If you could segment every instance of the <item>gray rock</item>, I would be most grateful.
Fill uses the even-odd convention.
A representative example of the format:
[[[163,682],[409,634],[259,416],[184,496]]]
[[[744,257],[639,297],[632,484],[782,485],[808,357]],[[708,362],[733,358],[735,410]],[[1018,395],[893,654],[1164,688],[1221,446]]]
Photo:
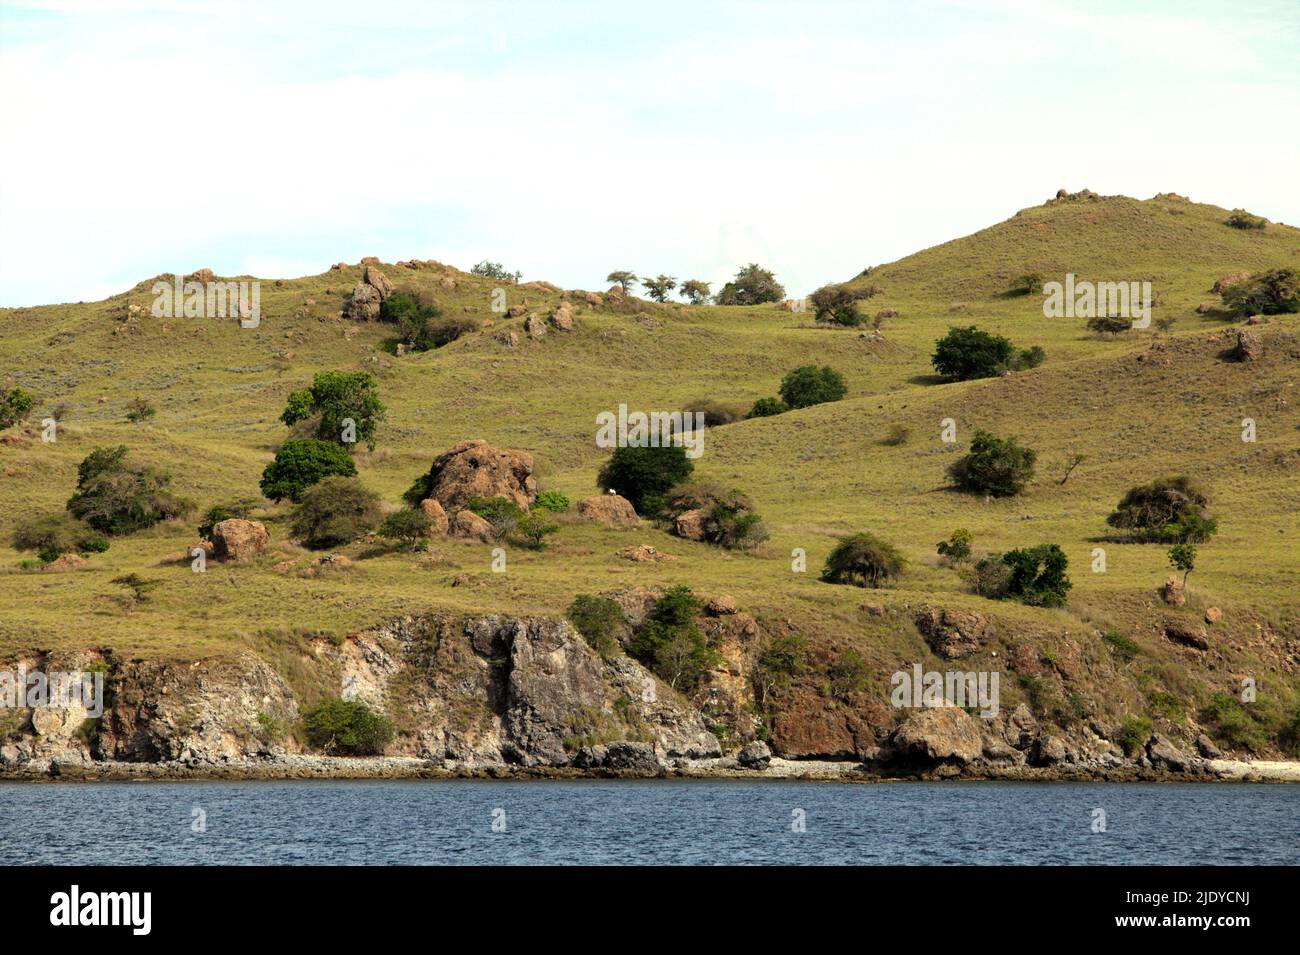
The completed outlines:
[[[1223,753],[1206,734],[1202,733],[1197,736],[1195,744],[1200,755],[1208,759],[1219,759],[1223,757]]]
[[[765,769],[770,762],[772,755],[769,746],[761,740],[755,740],[744,747],[738,754],[738,761],[744,767],[752,769]]]

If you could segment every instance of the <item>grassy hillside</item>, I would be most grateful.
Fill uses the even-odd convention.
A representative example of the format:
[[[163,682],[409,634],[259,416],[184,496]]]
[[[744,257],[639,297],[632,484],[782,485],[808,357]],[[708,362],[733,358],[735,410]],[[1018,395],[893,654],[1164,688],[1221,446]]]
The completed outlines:
[[[1195,700],[1249,675],[1270,686],[1278,713],[1295,705],[1300,637],[1300,395],[1300,320],[1284,315],[1259,326],[1266,357],[1250,364],[1223,361],[1225,318],[1193,311],[1225,272],[1300,265],[1300,230],[1278,225],[1247,233],[1223,225],[1227,211],[1169,196],[1140,201],[1121,197],[1034,206],[987,230],[913,255],[852,280],[882,289],[866,306],[897,309],[878,341],[775,308],[661,306],[638,302],[624,309],[578,307],[576,329],[531,341],[515,320],[490,311],[493,282],[441,267],[381,266],[394,283],[428,289],[445,312],[492,320],[493,325],[436,351],[398,357],[384,348],[389,329],[344,321],[338,313],[361,268],[263,284],[261,327],[243,330],[234,321],[150,318],[151,279],[109,301],[0,310],[0,386],[22,385],[38,397],[33,422],[62,402],[69,409],[55,445],[17,428],[0,450],[0,656],[19,648],[104,645],[132,655],[204,656],[321,631],[341,635],[393,614],[435,607],[502,612],[562,612],[576,593],[684,582],[706,595],[725,591],[767,625],[797,628],[830,654],[854,646],[876,667],[881,697],[897,664],[932,659],[910,620],[922,604],[975,607],[1003,622],[1007,640],[1030,640],[1048,660],[1063,640],[1097,663],[1088,687],[1098,708],[1113,714],[1146,709],[1142,689],[1160,685]],[[256,494],[258,477],[287,431],[277,420],[288,394],[325,368],[373,371],[389,409],[374,452],[356,456],[362,478],[392,504],[438,452],[469,437],[534,453],[541,487],[587,497],[606,453],[594,445],[595,417],[605,409],[673,410],[701,398],[748,404],[775,391],[785,371],[812,362],[843,371],[850,391],[845,401],[712,429],[696,473],[747,491],[773,534],[761,553],[741,555],[678,539],[659,530],[613,531],[567,520],[544,553],[511,550],[506,574],[491,573],[489,547],[459,540],[438,541],[433,556],[383,554],[314,578],[274,572],[274,563],[310,557],[286,541],[286,506],[263,507],[276,554],[251,567],[210,566],[206,575],[160,561],[196,540],[193,520],[122,539],[76,574],[21,571],[7,531],[20,516],[61,510],[73,489],[78,462],[95,447],[120,444],[172,473],[177,490],[201,507]],[[1187,608],[1165,609],[1154,593],[1168,571],[1164,546],[1106,542],[1105,518],[1128,486],[1172,473],[1194,474],[1211,488],[1221,533],[1202,548]],[[1054,541],[1067,550],[1074,585],[1067,608],[1048,611],[982,600],[934,557],[934,544],[960,525],[987,551]],[[1150,280],[1160,302],[1153,314],[1178,319],[1168,336],[1153,329],[1099,339],[1078,319],[1044,319],[1041,296],[1002,297],[1010,278],[1033,270],[1049,279]],[[989,502],[949,490],[944,470],[980,428],[1015,436],[1039,452],[1038,476],[1024,495]],[[1043,366],[997,379],[943,384],[928,363],[936,339],[957,324],[975,324],[1048,352]],[[837,534],[867,529],[897,544],[910,564],[898,587],[873,593],[821,584],[816,575]],[[1162,638],[1162,619],[1196,619],[1208,604],[1223,608],[1213,671]],[[1121,682],[1096,631],[1114,625],[1140,642],[1146,656]],[[130,571],[162,582],[153,600],[128,612],[113,601],[113,578]],[[680,557],[675,563],[633,564],[615,552],[643,542]],[[519,285],[506,293],[538,311],[559,301],[560,291]],[[140,395],[159,409],[145,424],[125,421],[127,404]],[[868,619],[858,608],[864,598],[883,600],[890,612]],[[1092,548],[1107,549],[1107,573],[1090,572]],[[793,548],[807,550],[808,573],[790,572]],[[894,424],[911,429],[903,445],[881,442]],[[939,440],[944,417],[957,422],[957,445]],[[1244,416],[1258,422],[1256,443],[1239,439]],[[1087,458],[1063,486],[1058,480],[1076,452]],[[518,347],[506,347],[497,335],[520,329]],[[359,559],[369,552],[359,545],[339,551]],[[1156,345],[1163,361],[1138,361]]]

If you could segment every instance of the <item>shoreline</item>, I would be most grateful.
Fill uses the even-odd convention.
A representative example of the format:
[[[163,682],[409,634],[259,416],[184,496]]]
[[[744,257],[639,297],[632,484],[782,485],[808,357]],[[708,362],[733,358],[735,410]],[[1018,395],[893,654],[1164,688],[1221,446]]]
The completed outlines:
[[[1136,766],[965,767],[949,764],[907,769],[872,765],[858,761],[787,760],[773,757],[765,767],[746,767],[729,758],[662,761],[656,769],[588,769],[510,764],[469,764],[401,756],[381,757],[284,756],[271,758],[206,762],[47,761],[35,761],[20,767],[0,769],[0,782],[58,783],[215,781],[246,782],[311,779],[340,780],[581,780],[588,779],[801,781],[852,783],[1002,781],[1119,783],[1123,782],[1300,783],[1300,762],[1208,759],[1193,761],[1185,772],[1176,772]]]

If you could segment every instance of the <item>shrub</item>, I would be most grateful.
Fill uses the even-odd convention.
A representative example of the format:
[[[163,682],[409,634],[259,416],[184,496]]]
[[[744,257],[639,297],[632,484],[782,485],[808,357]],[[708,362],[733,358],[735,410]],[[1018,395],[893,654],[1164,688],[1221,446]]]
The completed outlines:
[[[429,324],[442,315],[441,310],[430,300],[418,292],[402,291],[391,295],[381,303],[379,316],[380,320],[397,325],[404,341],[413,350],[424,351],[434,347],[429,334]]]
[[[973,568],[972,581],[973,589],[978,595],[987,599],[998,600],[1004,599],[1008,596],[1011,577],[1011,568],[1003,560],[1002,554],[993,554],[980,559]]]
[[[680,288],[680,294],[693,305],[699,305],[707,302],[710,296],[710,283],[694,279],[684,281]]]
[[[344,443],[345,430],[344,421],[354,422],[356,441],[363,441],[373,450],[376,423],[384,418],[385,408],[378,396],[376,381],[368,372],[326,371],[316,375],[310,388],[292,392],[280,420],[291,427],[301,421],[316,419],[315,436],[321,440]]]
[[[778,398],[772,397],[765,397],[755,401],[747,417],[753,418],[773,416],[783,413],[789,409],[785,402]]]
[[[156,408],[146,398],[136,397],[129,404],[126,419],[134,423],[138,423],[150,419],[156,415]]]
[[[571,505],[570,499],[564,494],[558,491],[548,490],[538,494],[533,503],[534,507],[556,513],[567,512]]]
[[[603,490],[612,490],[629,500],[639,514],[651,516],[657,514],[662,507],[663,497],[671,488],[685,480],[693,470],[694,464],[686,455],[686,448],[676,445],[658,447],[642,446],[618,447],[598,473],[597,484]]]
[[[1057,544],[1042,544],[1031,548],[1014,550],[1003,555],[1002,560],[1011,570],[1007,588],[1007,595],[1033,606],[1063,606],[1066,600],[1066,594],[1072,585],[1066,574],[1069,559]]]
[[[967,380],[999,376],[1010,367],[1016,352],[1012,342],[1007,338],[991,334],[973,325],[966,327],[952,327],[944,338],[936,342],[936,348],[931,360],[938,373],[957,380]]]
[[[304,717],[304,729],[307,740],[311,745],[327,754],[339,753],[344,755],[365,756],[381,755],[394,736],[393,724],[385,717],[374,712],[361,702],[330,699],[321,703]]]
[[[911,439],[912,430],[909,426],[901,424],[894,424],[889,427],[884,438],[882,439],[882,443],[888,446],[900,446],[907,443]]]
[[[278,502],[286,497],[295,502],[300,500],[303,492],[327,477],[334,476],[353,477],[358,472],[347,449],[336,443],[309,438],[285,442],[277,452],[275,459],[264,471],[260,483],[263,496]]]
[[[847,390],[843,377],[836,371],[828,366],[819,367],[808,365],[791,370],[782,380],[779,391],[783,400],[791,409],[799,409],[821,403],[840,400],[846,395]]]
[[[1032,346],[1018,352],[1012,364],[1012,370],[1023,370],[1035,368],[1042,364],[1046,357],[1046,351],[1040,346]]]
[[[422,340],[426,348],[440,348],[456,340],[465,335],[478,330],[480,326],[477,320],[467,316],[448,316],[430,320],[426,323]]]
[[[1103,633],[1103,638],[1111,648],[1115,655],[1125,662],[1129,662],[1141,653],[1141,649],[1138,643],[1112,626]]]
[[[1300,707],[1297,707],[1290,717],[1283,725],[1278,734],[1278,745],[1286,754],[1293,756],[1300,756]]]
[[[1120,501],[1115,511],[1107,517],[1107,525],[1128,532],[1132,538],[1142,541],[1174,543],[1204,543],[1217,531],[1217,523],[1208,513],[1209,497],[1202,488],[1186,476],[1172,476],[1131,488]]]
[[[525,510],[508,498],[502,497],[485,498],[480,496],[474,496],[467,501],[466,508],[481,517],[491,525],[496,537],[504,537],[513,532],[525,516]]]
[[[109,541],[104,534],[68,514],[55,513],[41,517],[19,520],[12,533],[11,544],[16,551],[34,551],[43,562],[48,563],[64,553],[76,553],[82,555],[104,552],[109,548]]]
[[[1187,577],[1195,567],[1197,552],[1195,545],[1188,543],[1181,543],[1173,546],[1168,552],[1168,558],[1171,565],[1175,570],[1183,572],[1183,585],[1186,586]]]
[[[678,286],[674,277],[661,274],[656,279],[646,278],[641,278],[640,283],[646,290],[650,298],[657,302],[665,302],[672,290]]]
[[[670,519],[688,511],[697,510],[705,512],[702,528],[705,541],[731,549],[749,550],[768,540],[769,533],[746,496],[738,490],[725,491],[716,485],[705,482],[693,482],[675,487],[665,500],[664,511]]]
[[[728,424],[743,420],[746,416],[743,405],[725,402],[713,399],[702,399],[687,404],[683,409],[683,414],[692,416],[689,421],[694,422],[696,412],[704,415],[703,420],[706,427],[714,427]]]
[[[1086,325],[1089,330],[1099,334],[1118,334],[1128,331],[1133,327],[1131,319],[1115,316],[1098,316],[1088,320]]]
[[[726,283],[715,297],[715,302],[719,305],[755,305],[780,301],[785,298],[785,290],[776,280],[772,272],[762,268],[754,262],[740,269],[733,280]]]
[[[620,605],[611,599],[587,594],[581,594],[576,596],[566,612],[567,617],[588,644],[604,659],[610,659],[618,655],[620,649],[617,635],[626,624],[626,618]]]
[[[520,271],[510,272],[500,263],[484,260],[472,266],[470,272],[474,275],[507,282],[517,284],[522,275]]]
[[[1018,444],[1014,438],[1001,439],[987,432],[977,430],[968,454],[949,466],[948,473],[958,487],[969,492],[999,497],[1019,494],[1033,476],[1036,452]]]
[[[432,526],[431,518],[421,509],[405,508],[388,515],[380,525],[378,534],[385,539],[397,541],[404,546],[413,549],[425,538]]]
[[[540,550],[546,548],[545,537],[558,531],[559,527],[545,516],[546,512],[540,509],[527,511],[516,523],[512,536],[521,545],[534,550]]]
[[[838,656],[828,671],[830,695],[837,699],[847,702],[850,695],[864,689],[868,683],[869,667],[865,658],[857,650],[849,649]]]
[[[955,563],[960,563],[969,559],[971,554],[971,545],[973,538],[970,532],[963,528],[957,528],[948,540],[939,542],[936,547],[938,554]]]
[[[890,544],[868,533],[859,533],[851,536],[841,537],[827,559],[820,580],[831,583],[861,586],[878,587],[897,578],[905,567],[905,562],[898,550]]]
[[[144,603],[150,599],[149,594],[161,585],[161,581],[143,578],[134,572],[111,579],[111,583],[121,586],[130,591],[129,595],[124,598],[128,607],[138,603]]]
[[[702,605],[685,584],[670,589],[659,599],[637,631],[629,647],[629,652],[673,687],[687,693],[695,689],[706,671],[717,663],[719,658],[695,623],[694,618]]]
[[[1138,715],[1127,715],[1123,720],[1116,740],[1122,747],[1127,755],[1131,756],[1142,750],[1152,734],[1153,728],[1151,720],[1146,717]]]
[[[1225,223],[1231,227],[1246,230],[1263,230],[1266,226],[1268,220],[1252,214],[1242,209],[1235,209],[1230,214]]]
[[[228,504],[212,506],[205,514],[197,528],[198,535],[202,539],[210,539],[215,525],[225,520],[232,519],[247,519],[257,505],[255,501],[245,499]]]
[[[33,398],[27,391],[20,387],[15,387],[7,393],[0,396],[0,430],[6,429],[24,420],[31,410],[34,404]]]
[[[1230,286],[1222,291],[1221,296],[1225,307],[1236,316],[1258,314],[1283,314],[1300,312],[1300,272],[1293,268],[1279,268],[1250,276],[1247,280]]]
[[[379,498],[353,477],[330,476],[304,491],[292,513],[290,530],[309,549],[323,549],[348,543],[375,529],[380,520]]]
[[[806,640],[801,634],[793,633],[775,638],[763,651],[756,662],[753,683],[756,693],[756,702],[764,706],[773,693],[785,690],[796,676],[804,671],[806,664]]]
[[[122,535],[147,528],[161,521],[182,515],[189,510],[190,504],[169,491],[170,475],[143,464],[127,461],[128,449],[124,446],[94,449],[79,465],[76,491],[67,503],[67,511],[103,534]]]
[[[1212,736],[1232,749],[1245,749],[1257,754],[1263,752],[1268,746],[1268,732],[1256,722],[1236,698],[1229,693],[1214,693],[1200,715],[1200,721],[1209,728]]]
[[[809,302],[814,306],[816,321],[848,326],[858,326],[863,320],[857,304],[860,297],[853,289],[843,284],[830,284],[817,289],[809,298]]]
[[[1005,294],[1009,296],[1025,296],[1030,294],[1042,292],[1044,284],[1043,276],[1038,273],[1026,273],[1012,280]]]

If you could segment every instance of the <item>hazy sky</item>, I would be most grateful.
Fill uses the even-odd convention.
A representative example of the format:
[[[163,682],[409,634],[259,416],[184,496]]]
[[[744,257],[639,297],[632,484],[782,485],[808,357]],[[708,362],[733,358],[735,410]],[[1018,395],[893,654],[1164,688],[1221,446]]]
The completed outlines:
[[[337,260],[435,258],[465,268],[486,257],[566,287],[600,288],[612,268],[721,282],[748,260],[773,268],[792,295],[997,222],[1065,187],[1148,197],[1162,190],[1296,224],[1300,216],[1300,2],[1071,3],[1048,0],[971,3],[627,3],[162,3],[109,0],[0,2],[0,306],[101,299],[156,273],[199,269],[272,278],[315,274]]]

